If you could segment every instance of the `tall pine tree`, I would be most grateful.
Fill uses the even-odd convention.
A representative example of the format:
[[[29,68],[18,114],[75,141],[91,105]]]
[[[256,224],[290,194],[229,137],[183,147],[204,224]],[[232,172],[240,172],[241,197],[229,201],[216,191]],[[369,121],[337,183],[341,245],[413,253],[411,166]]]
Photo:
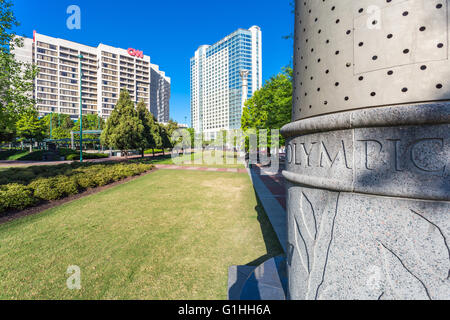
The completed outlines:
[[[102,131],[101,140],[102,144],[121,150],[121,152],[127,156],[129,150],[136,149],[140,149],[142,145],[142,141],[145,140],[144,133],[144,126],[142,122],[139,118],[138,114],[131,99],[128,91],[124,89],[125,90],[121,90],[120,97],[106,124],[106,128]]]
[[[149,148],[153,149],[153,156],[154,154],[154,149],[159,142],[160,138],[159,133],[158,126],[153,116],[148,109],[143,101],[140,101],[137,106],[137,112],[138,116],[142,123],[144,128],[143,138],[140,142],[140,146],[141,156],[144,157],[145,155],[145,150]]]

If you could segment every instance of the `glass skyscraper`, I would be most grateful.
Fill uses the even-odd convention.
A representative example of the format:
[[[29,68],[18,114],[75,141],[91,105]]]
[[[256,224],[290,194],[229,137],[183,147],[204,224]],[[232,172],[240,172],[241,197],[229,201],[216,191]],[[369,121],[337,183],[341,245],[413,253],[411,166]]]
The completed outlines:
[[[198,132],[203,132],[207,138],[214,138],[217,132],[222,130],[239,129],[241,125],[241,121],[243,100],[250,98],[254,92],[262,87],[262,46],[261,31],[259,27],[254,26],[249,29],[239,29],[213,45],[204,45],[199,47],[190,63],[191,85],[191,111],[192,127]],[[243,82],[241,76],[241,71],[248,71],[248,90],[243,90]],[[243,93],[247,92],[247,96],[243,97]]]

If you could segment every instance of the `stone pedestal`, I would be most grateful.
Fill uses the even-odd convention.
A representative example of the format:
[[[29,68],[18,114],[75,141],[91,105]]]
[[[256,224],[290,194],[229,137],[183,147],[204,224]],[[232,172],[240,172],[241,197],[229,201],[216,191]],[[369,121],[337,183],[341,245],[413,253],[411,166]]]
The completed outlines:
[[[412,0],[391,2],[358,0],[325,1],[305,0],[296,3],[295,76],[293,122],[281,130],[287,139],[287,166],[283,174],[288,182],[288,262],[289,294],[291,299],[450,299],[450,102],[448,47],[447,1]]]

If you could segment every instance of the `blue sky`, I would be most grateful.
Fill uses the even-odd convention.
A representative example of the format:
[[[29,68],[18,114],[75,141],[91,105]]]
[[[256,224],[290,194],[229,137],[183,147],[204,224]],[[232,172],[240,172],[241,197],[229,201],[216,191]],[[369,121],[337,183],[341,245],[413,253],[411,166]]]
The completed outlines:
[[[290,34],[293,29],[293,17],[291,13],[290,0],[175,0],[171,1],[157,0],[122,1],[114,0],[69,0],[13,0],[15,15],[22,25],[16,30],[19,35],[32,36],[33,29],[40,33],[73,41],[88,45],[95,46],[101,43],[126,49],[130,47],[141,50],[172,79],[172,91],[170,117],[183,124],[190,121],[189,69],[189,60],[200,45],[214,43],[239,28],[248,28],[254,25],[261,26],[263,38],[263,77],[265,81],[281,70],[281,68],[291,63],[293,50],[292,40],[283,40],[282,36]],[[66,25],[67,16],[66,11],[69,5],[78,5],[81,10],[81,30],[69,30]]]

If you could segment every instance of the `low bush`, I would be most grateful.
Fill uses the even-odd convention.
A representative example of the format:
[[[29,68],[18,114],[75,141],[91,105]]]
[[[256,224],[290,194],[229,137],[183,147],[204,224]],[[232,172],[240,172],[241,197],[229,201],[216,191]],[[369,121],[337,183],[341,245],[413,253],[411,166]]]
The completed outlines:
[[[148,149],[149,150],[145,150],[144,154],[145,152],[146,155],[155,153],[155,154],[159,153],[163,153],[163,150],[161,149],[154,149],[154,152],[153,149]]]
[[[0,160],[20,160],[23,159],[21,158],[30,154],[29,151],[25,150],[8,150],[6,151],[1,151],[0,154]]]
[[[80,156],[79,154],[70,154],[65,157],[66,159],[66,160],[70,161],[79,160]]]
[[[52,154],[47,151],[43,150],[35,150],[31,153],[27,150],[8,150],[4,151],[0,151],[0,160],[6,160],[29,161],[42,161],[45,154],[48,159]],[[54,159],[51,160],[59,160],[60,157],[64,157],[68,160],[72,161],[74,160],[78,160],[80,155],[79,151],[63,148],[58,149],[58,153],[53,155]],[[108,154],[98,153],[83,153],[83,159],[96,159],[107,158],[110,156]]]
[[[40,199],[49,201],[51,200],[55,200],[59,199],[63,197],[63,192],[58,188],[56,188],[55,183],[55,179],[51,178],[40,178],[30,183],[29,185],[34,191],[34,196]]]
[[[63,197],[78,194],[79,190],[80,190],[79,186],[75,177],[62,176],[58,176],[52,179],[54,179],[54,184],[55,186],[63,196]]]
[[[12,210],[20,210],[32,206],[41,201],[49,201],[61,199],[65,197],[77,194],[83,190],[100,186],[104,186],[110,183],[129,177],[141,174],[153,168],[152,164],[135,161],[131,161],[126,163],[104,163],[100,164],[80,163],[74,163],[55,166],[47,166],[23,168],[12,168],[0,173],[0,213]]]
[[[102,159],[109,158],[109,156],[108,154],[98,153],[86,153],[82,156],[86,159]]]
[[[112,182],[114,182],[114,180],[112,177],[112,176],[111,172],[98,172],[97,174],[93,175],[93,178],[97,186],[104,186]]]
[[[45,153],[47,153],[47,151],[43,150],[39,150],[31,153],[28,153],[15,160],[24,161],[42,161]]]
[[[32,188],[19,184],[8,184],[0,187],[0,214],[6,211],[11,210],[22,210],[28,207],[32,206],[39,201],[34,197]]]
[[[60,149],[59,154],[60,152],[60,155],[65,157],[66,160],[70,161],[74,161],[79,160],[80,156],[80,152],[78,151],[67,149]],[[83,153],[83,159],[88,159],[86,160],[93,159],[97,159],[108,158],[109,156],[108,154],[98,153]]]
[[[93,159],[97,159],[108,158],[109,156],[105,154],[93,153],[85,153],[87,154],[83,154],[83,159],[88,159],[86,160]],[[79,153],[75,154],[70,154],[65,157],[67,161],[76,161],[80,159],[80,157]]]
[[[88,174],[81,173],[73,177],[75,178],[77,183],[80,187],[81,188],[85,190],[91,188],[93,188],[97,186],[96,182],[93,178],[92,175]]]

